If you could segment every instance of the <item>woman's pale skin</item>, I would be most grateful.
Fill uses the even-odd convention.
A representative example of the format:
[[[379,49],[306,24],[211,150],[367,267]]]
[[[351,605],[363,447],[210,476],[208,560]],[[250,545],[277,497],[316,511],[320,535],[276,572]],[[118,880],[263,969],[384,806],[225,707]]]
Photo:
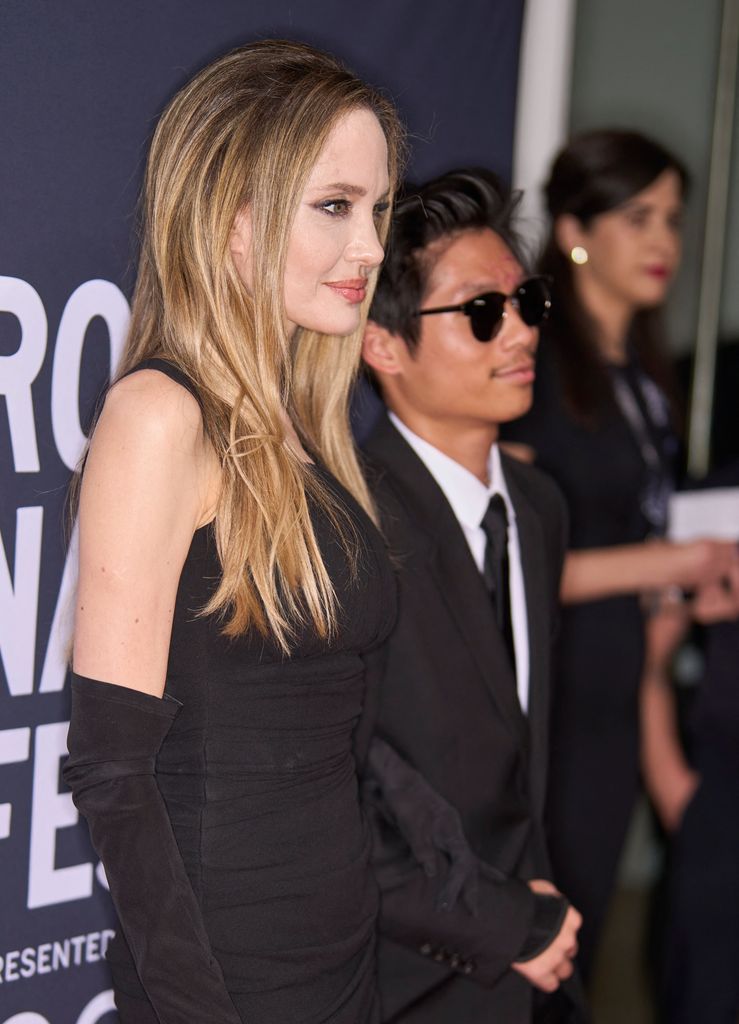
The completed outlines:
[[[164,691],[175,600],[180,576],[195,531],[213,520],[220,487],[220,467],[215,453],[205,436],[199,406],[194,397],[161,372],[146,369],[121,380],[110,390],[91,442],[82,483],[79,512],[80,556],[73,657],[75,673],[160,696]],[[295,215],[288,248],[284,290],[286,325],[291,332],[300,326],[330,334],[349,335],[359,326],[363,284],[382,261],[383,251],[377,233],[378,220],[387,204],[389,184],[386,139],[374,114],[360,108],[341,117],[331,131],[313,169]],[[235,221],[231,242],[232,257],[245,286],[249,288],[249,211],[245,208]],[[306,461],[295,430],[285,416],[286,442]]]

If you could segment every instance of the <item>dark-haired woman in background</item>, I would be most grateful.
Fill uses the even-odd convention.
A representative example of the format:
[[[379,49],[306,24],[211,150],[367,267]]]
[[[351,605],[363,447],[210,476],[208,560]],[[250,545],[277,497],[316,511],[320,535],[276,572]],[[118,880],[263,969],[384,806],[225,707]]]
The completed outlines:
[[[565,564],[559,664],[553,711],[549,812],[550,845],[556,881],[582,912],[581,967],[587,979],[638,788],[638,692],[644,657],[644,596],[673,587],[696,588],[722,577],[737,556],[731,545],[708,541],[676,545],[664,541],[668,497],[673,487],[679,451],[674,412],[669,400],[669,374],[661,344],[660,309],[680,259],[682,210],[688,177],[680,162],[660,145],[634,132],[602,130],[579,135],[557,157],[545,192],[552,226],[540,269],[553,277],[554,307],[540,345],[534,403],[529,415],[505,428],[505,439],[528,447],[528,456],[557,480],[568,502],[571,519],[571,550]]]

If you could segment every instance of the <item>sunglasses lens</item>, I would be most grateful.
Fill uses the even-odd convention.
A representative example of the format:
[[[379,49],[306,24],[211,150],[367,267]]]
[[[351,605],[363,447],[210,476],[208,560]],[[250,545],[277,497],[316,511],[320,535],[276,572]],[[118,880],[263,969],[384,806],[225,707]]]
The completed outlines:
[[[505,296],[499,293],[492,292],[477,297],[470,302],[468,314],[470,319],[470,324],[474,337],[481,342],[490,342],[498,332],[502,324],[505,300]]]
[[[537,326],[545,320],[548,314],[551,304],[549,288],[546,280],[541,278],[532,278],[522,283],[515,293],[521,318],[527,326]]]
[[[506,302],[508,297],[498,292],[490,292],[478,296],[466,303],[461,307],[469,318],[471,329],[475,338],[481,342],[490,342],[499,332],[503,323]],[[547,318],[551,304],[549,285],[546,278],[534,277],[523,282],[510,297],[513,305],[518,309],[521,318],[527,326],[538,326]]]

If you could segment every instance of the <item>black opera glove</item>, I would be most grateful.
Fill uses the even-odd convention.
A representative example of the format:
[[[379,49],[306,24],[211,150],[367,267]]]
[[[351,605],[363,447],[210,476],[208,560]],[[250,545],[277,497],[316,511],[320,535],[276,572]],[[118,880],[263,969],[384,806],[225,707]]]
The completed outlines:
[[[168,696],[162,699],[134,690],[74,675],[72,679],[72,715],[68,742],[70,754],[63,776],[72,791],[75,804],[88,821],[93,845],[104,865],[116,911],[141,982],[161,1024],[243,1024],[226,990],[221,968],[212,953],[197,899],[185,870],[155,775],[156,756],[182,705]]]
[[[460,896],[471,915],[478,916],[479,867],[477,858],[469,848],[458,811],[434,790],[420,773],[399,755],[387,742],[375,736],[371,740],[367,762],[369,777],[364,785],[365,793],[388,823],[397,827],[417,861],[429,877],[437,876],[439,855],[448,866],[447,877],[436,898],[436,909],[451,911]]]

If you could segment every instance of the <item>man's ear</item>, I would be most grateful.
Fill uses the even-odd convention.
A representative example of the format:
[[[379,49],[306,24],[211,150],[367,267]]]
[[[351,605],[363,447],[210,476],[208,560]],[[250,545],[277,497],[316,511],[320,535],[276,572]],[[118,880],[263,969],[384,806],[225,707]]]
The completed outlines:
[[[362,357],[365,363],[378,374],[396,375],[402,371],[402,356],[407,353],[407,346],[402,338],[369,319],[366,325],[362,347]]]

